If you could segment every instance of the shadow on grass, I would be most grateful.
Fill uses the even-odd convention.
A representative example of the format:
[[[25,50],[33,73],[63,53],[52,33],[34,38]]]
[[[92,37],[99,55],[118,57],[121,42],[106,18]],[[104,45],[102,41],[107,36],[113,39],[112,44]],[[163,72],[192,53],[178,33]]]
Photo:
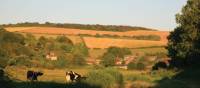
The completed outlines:
[[[85,84],[87,83],[72,83],[68,84],[62,83],[48,82],[12,82],[14,81],[10,82],[4,85],[2,85],[2,83],[0,88],[101,88],[100,86]]]
[[[196,65],[188,68],[185,68],[184,70],[173,77],[171,78],[163,78],[162,80],[158,81],[158,83],[155,88],[200,88],[200,65]]]

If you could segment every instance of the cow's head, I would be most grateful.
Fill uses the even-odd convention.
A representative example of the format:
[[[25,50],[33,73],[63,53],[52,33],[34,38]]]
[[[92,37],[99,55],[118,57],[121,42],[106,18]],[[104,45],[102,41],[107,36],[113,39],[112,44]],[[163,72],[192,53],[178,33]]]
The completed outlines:
[[[42,76],[44,74],[41,72],[37,72],[37,74],[36,72],[37,76]]]
[[[70,75],[70,72],[66,72],[66,75]]]

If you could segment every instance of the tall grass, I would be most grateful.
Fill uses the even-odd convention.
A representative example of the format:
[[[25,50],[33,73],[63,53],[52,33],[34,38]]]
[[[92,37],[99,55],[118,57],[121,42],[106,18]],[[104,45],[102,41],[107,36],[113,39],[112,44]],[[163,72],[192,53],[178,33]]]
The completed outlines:
[[[97,85],[101,87],[102,88],[122,88],[124,83],[122,74],[120,73],[115,69],[109,68],[105,68],[107,69],[102,69],[90,71],[87,75],[88,78],[87,79],[85,82],[90,84],[93,85]]]

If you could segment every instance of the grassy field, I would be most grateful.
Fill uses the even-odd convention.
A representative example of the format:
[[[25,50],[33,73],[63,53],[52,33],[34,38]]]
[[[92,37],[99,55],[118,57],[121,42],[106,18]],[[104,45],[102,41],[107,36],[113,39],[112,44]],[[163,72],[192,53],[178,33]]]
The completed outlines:
[[[141,54],[155,55],[160,53],[167,54],[167,49],[166,51],[165,47],[149,47],[145,48],[140,48],[130,49],[133,55],[138,54],[142,53]],[[89,54],[90,58],[97,59],[98,59],[98,57],[102,56],[106,51],[108,49],[89,49]]]
[[[74,71],[81,74],[81,75],[85,75],[87,72],[91,70],[91,68],[84,67],[84,69],[79,68],[75,68],[71,69],[70,68],[62,69],[52,69],[36,68],[32,68],[20,67],[16,67],[10,66],[12,67],[8,67],[7,66],[6,71],[12,79],[14,79],[20,81],[26,81],[26,72],[29,70],[40,71],[44,73],[44,75],[40,77],[39,78],[40,81],[44,81],[53,82],[65,83],[65,72],[73,70]]]
[[[76,72],[82,75],[86,75],[89,71],[92,71],[97,68],[95,68],[90,66],[75,68],[58,69],[54,69],[36,68],[32,68],[20,67],[16,67],[10,66],[5,69],[6,73],[8,73],[9,77],[17,82],[21,82],[22,83],[27,82],[26,77],[26,73],[28,70],[41,71],[45,74],[44,75],[40,77],[38,77],[38,79],[41,84],[42,81],[42,84],[45,88],[50,84],[43,84],[44,83],[51,83],[55,84],[56,83],[60,84],[64,84],[66,83],[65,76],[65,72],[71,70]],[[165,77],[169,77],[169,78],[175,75],[177,73],[173,71],[168,71],[162,70],[153,74],[149,73],[151,72],[146,71],[128,70],[118,69],[121,74],[122,72],[124,79],[125,87],[123,88],[147,88],[152,87],[156,85],[157,85],[157,81],[158,81],[164,78]],[[25,85],[23,84],[23,86],[27,86]],[[57,87],[53,87],[51,88],[55,88]],[[137,87],[132,87],[135,86]],[[39,86],[41,86],[40,84]]]

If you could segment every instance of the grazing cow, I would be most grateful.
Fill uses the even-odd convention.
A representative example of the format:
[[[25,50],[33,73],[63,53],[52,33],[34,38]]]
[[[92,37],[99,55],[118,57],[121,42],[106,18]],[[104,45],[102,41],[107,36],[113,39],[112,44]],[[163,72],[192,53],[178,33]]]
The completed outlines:
[[[68,72],[66,72],[66,81],[69,82],[77,82],[83,80],[81,79],[86,79],[86,77],[83,77],[79,74],[72,71]]]
[[[41,72],[37,72],[31,71],[27,71],[27,80],[31,80],[32,81],[37,80],[37,78],[38,76],[42,76],[44,74]]]

